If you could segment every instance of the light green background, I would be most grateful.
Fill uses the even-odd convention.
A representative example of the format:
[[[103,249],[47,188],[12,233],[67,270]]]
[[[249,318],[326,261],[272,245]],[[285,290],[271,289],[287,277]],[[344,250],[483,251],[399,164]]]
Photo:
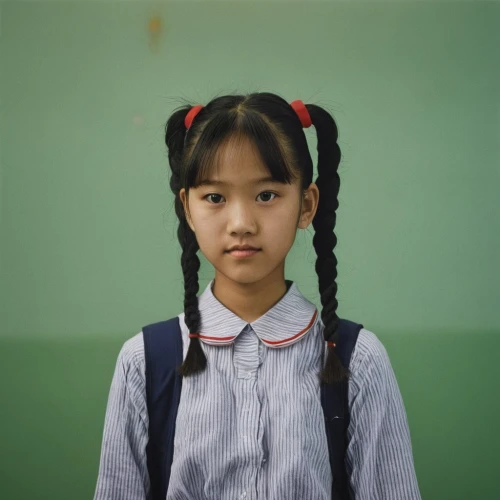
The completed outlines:
[[[423,499],[499,499],[499,437],[500,253],[500,2],[285,2],[269,2],[0,2],[0,428],[0,499],[91,499],[95,486],[107,394],[119,347],[146,324],[175,316],[182,310],[182,274],[163,133],[164,122],[183,97],[202,104],[216,95],[230,92],[275,91],[290,101],[299,99],[326,107],[337,120],[342,153],[340,207],[338,211],[339,316],[360,322],[380,337],[389,353],[406,405]],[[287,262],[286,277],[320,307],[311,229],[300,232]],[[153,15],[160,15],[164,26],[156,51],[151,47],[146,24]],[[212,277],[212,267],[202,258],[200,292]],[[315,160],[315,134],[312,126],[306,133]]]

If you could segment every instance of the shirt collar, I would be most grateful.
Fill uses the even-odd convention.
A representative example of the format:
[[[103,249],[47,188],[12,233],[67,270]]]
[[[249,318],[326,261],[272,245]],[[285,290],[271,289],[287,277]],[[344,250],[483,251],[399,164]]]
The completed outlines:
[[[275,348],[285,347],[298,341],[310,331],[318,319],[318,312],[316,306],[301,294],[295,282],[286,281],[291,284],[285,295],[270,309],[254,322],[248,323],[224,306],[213,294],[212,287],[215,279],[212,279],[198,299],[198,305],[201,317],[199,337],[204,343],[214,345],[231,345],[245,327],[249,324],[261,341],[268,347]]]

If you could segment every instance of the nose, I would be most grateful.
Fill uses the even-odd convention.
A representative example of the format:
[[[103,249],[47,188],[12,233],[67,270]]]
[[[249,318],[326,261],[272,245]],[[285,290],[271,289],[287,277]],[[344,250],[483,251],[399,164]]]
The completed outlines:
[[[257,227],[257,223],[255,215],[253,211],[246,203],[240,202],[234,202],[228,209],[228,213],[227,230],[229,234],[236,234],[255,233]]]

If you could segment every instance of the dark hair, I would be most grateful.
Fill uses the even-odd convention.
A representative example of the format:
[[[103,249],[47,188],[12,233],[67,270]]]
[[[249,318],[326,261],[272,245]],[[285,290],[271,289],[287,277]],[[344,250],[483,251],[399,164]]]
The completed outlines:
[[[213,166],[219,147],[229,138],[237,136],[249,138],[256,145],[264,162],[273,178],[279,182],[290,183],[299,178],[303,191],[312,183],[313,166],[306,139],[300,119],[288,102],[276,94],[263,92],[244,95],[228,95],[216,97],[203,107],[194,119],[187,133],[184,120],[192,106],[188,104],[176,109],[168,119],[165,128],[165,139],[171,171],[170,186],[175,196],[175,210],[179,220],[178,237],[182,250],[181,262],[184,279],[184,305],[185,321],[190,333],[199,333],[200,319],[197,294],[199,290],[198,273],[200,263],[197,253],[199,248],[195,234],[188,224],[179,192],[183,188],[188,192],[190,187],[196,187]],[[317,256],[315,267],[318,278],[322,307],[321,318],[324,325],[324,341],[337,342],[339,322],[337,314],[337,261],[334,251],[337,241],[334,232],[340,180],[338,169],[341,157],[340,149],[337,143],[338,133],[336,124],[332,116],[322,108],[313,104],[306,105],[317,134],[318,164],[318,177],[315,182],[320,192],[318,207],[312,223],[315,231],[313,243]],[[204,370],[207,361],[198,338],[191,338],[186,358],[178,370],[181,375],[188,376]],[[329,347],[326,365],[319,375],[322,382],[330,384],[349,376],[349,368],[343,366],[333,347]]]

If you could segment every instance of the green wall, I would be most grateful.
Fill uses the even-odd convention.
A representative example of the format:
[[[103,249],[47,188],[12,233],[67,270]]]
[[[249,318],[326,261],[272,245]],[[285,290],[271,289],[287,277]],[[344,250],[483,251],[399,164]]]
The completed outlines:
[[[342,154],[340,207],[338,211],[339,316],[361,322],[386,344],[407,406],[418,478],[424,499],[500,499],[498,450],[500,319],[500,208],[500,2],[222,2],[11,2],[0,2],[0,397],[0,499],[91,499],[95,486],[107,395],[119,347],[146,324],[176,315],[182,310],[182,274],[163,132],[164,121],[183,98],[204,104],[213,96],[229,92],[275,91],[290,101],[298,98],[327,107],[337,120]],[[287,261],[287,278],[296,280],[302,292],[319,306],[311,229],[300,233]],[[154,46],[147,32],[148,20],[158,14],[164,30]],[[210,265],[202,259],[200,290],[213,277]],[[314,127],[306,132],[315,159]]]

